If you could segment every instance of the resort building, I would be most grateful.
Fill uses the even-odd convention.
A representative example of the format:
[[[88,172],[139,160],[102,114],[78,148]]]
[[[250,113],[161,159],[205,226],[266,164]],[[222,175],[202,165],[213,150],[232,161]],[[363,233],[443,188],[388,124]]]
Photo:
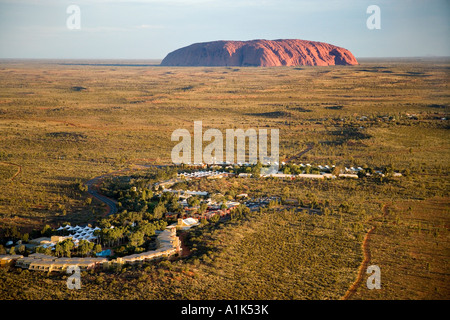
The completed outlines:
[[[178,219],[178,223],[177,223],[176,227],[182,230],[187,230],[195,226],[199,225],[199,221],[197,219],[193,218],[188,218],[184,219]]]
[[[4,267],[14,265],[17,260],[24,257],[21,255],[0,255],[0,267]]]
[[[76,257],[72,258],[60,258],[43,254],[38,253],[34,253],[26,257],[22,257],[17,260],[15,265],[24,269],[34,270],[39,271],[45,271],[49,272],[54,271],[65,271],[69,266],[73,265],[78,266],[82,270],[87,270],[95,268],[108,260],[104,258],[93,258],[89,257],[83,258]]]
[[[171,256],[181,252],[181,244],[179,239],[176,235],[176,226],[174,225],[169,226],[157,236],[156,242],[157,246],[156,250],[149,251],[141,253],[125,256],[111,261],[104,266],[107,266],[121,264],[139,264],[157,259]]]

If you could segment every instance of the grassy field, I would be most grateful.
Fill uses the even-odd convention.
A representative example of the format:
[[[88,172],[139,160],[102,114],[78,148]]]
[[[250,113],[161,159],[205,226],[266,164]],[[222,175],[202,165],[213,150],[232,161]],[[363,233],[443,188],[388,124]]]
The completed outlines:
[[[362,241],[369,227],[377,226],[369,239],[370,263],[380,265],[382,290],[367,290],[364,278],[352,299],[400,299],[449,298],[449,160],[449,61],[444,59],[398,60],[363,60],[356,66],[252,68],[184,68],[149,66],[121,66],[117,63],[67,64],[63,61],[39,61],[3,60],[0,64],[0,231],[15,226],[23,233],[49,225],[56,227],[66,221],[75,224],[94,223],[105,213],[105,207],[97,201],[87,204],[88,193],[78,188],[79,184],[97,176],[142,164],[170,164],[173,145],[170,136],[174,129],[184,128],[193,133],[193,121],[203,120],[203,129],[256,128],[276,128],[280,130],[280,157],[288,158],[313,145],[299,160],[304,163],[343,166],[391,167],[404,174],[401,178],[323,181],[235,179],[196,182],[196,188],[225,192],[231,188],[257,196],[278,195],[307,203],[314,201],[331,210],[329,215],[309,215],[294,206],[279,208],[250,216],[243,221],[206,227],[192,237],[209,245],[184,260],[151,264],[141,269],[129,268],[118,273],[84,274],[82,291],[72,292],[65,287],[65,275],[48,275],[25,271],[1,269],[0,297],[49,299],[72,298],[178,299],[191,298],[340,299],[355,280],[363,258]]]
[[[450,239],[447,230],[449,222],[449,203],[448,198],[435,197],[422,201],[399,201],[387,206],[387,212],[386,219],[379,223],[370,239],[371,263],[383,266],[382,277],[382,290],[368,290],[361,286],[352,298],[361,299],[382,299],[387,297],[391,299],[448,299],[450,290],[449,248]]]

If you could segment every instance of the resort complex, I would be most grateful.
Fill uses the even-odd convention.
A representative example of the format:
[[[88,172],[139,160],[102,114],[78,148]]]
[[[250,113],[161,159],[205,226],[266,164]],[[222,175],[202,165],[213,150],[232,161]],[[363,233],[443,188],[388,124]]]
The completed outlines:
[[[165,212],[166,219],[176,219],[176,222],[153,232],[156,236],[152,245],[148,246],[148,250],[135,251],[131,254],[114,256],[111,249],[101,250],[92,250],[95,244],[101,248],[100,244],[105,236],[115,232],[113,224],[107,227],[73,226],[67,224],[54,229],[51,237],[39,237],[30,240],[24,244],[19,240],[16,244],[26,246],[28,255],[9,254],[0,256],[1,266],[15,266],[24,269],[49,272],[56,271],[65,271],[70,266],[76,266],[83,270],[114,268],[125,264],[138,265],[143,263],[179,255],[182,251],[180,239],[177,235],[177,230],[186,231],[199,225],[201,220],[207,220],[226,218],[242,204],[252,211],[268,205],[272,201],[279,201],[276,197],[270,197],[266,199],[250,199],[246,193],[236,194],[233,199],[227,199],[221,195],[217,197],[207,191],[190,190],[175,188],[178,183],[201,179],[220,179],[228,177],[245,178],[252,178],[251,167],[256,165],[245,164],[237,166],[226,164],[222,169],[230,171],[219,171],[216,164],[212,170],[203,170],[209,166],[203,165],[187,171],[177,172],[176,176],[167,180],[156,182],[151,186],[153,190],[158,190],[155,195],[159,202],[166,196],[176,201],[178,208],[178,212]],[[261,176],[264,178],[278,178],[290,180],[300,178],[316,179],[357,178],[374,174],[384,176],[384,172],[358,167],[342,168],[337,171],[334,166],[325,165],[295,164],[282,162],[281,171]],[[78,249],[83,246],[87,247],[86,252],[92,256],[81,256],[71,257],[69,252],[73,249]],[[139,233],[139,226],[133,223],[127,237],[133,237],[133,232]],[[146,193],[132,186],[131,191],[137,194]],[[401,173],[393,172],[392,176],[401,177]],[[14,244],[10,241],[7,245]]]

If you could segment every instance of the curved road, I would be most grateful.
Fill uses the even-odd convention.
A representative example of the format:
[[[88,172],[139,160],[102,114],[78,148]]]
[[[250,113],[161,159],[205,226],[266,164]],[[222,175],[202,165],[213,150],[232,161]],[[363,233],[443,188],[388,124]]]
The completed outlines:
[[[88,187],[88,193],[90,194],[97,199],[106,204],[108,208],[107,215],[115,214],[118,212],[117,205],[116,201],[113,200],[97,192],[97,186],[101,179],[105,178],[109,174],[105,174],[100,176],[99,176],[92,179],[86,182],[86,184]]]
[[[90,180],[85,183],[88,187],[88,193],[100,201],[106,204],[108,209],[107,214],[108,215],[116,214],[118,212],[117,203],[116,201],[103,195],[98,192],[98,185],[103,178],[110,176],[122,171],[127,170],[125,169],[114,172],[98,176]],[[171,165],[138,165],[144,167],[155,167],[160,168],[165,167]]]
[[[363,274],[367,266],[370,259],[370,252],[368,246],[368,241],[371,234],[377,227],[373,226],[368,231],[363,241],[362,247],[363,251],[364,257],[363,261],[358,269],[358,273],[357,278],[350,288],[348,289],[346,293],[342,299],[345,300],[349,299],[356,291],[360,284],[362,280]],[[94,178],[86,182],[86,184],[88,187],[88,193],[94,197],[107,205],[108,209],[107,215],[116,214],[118,211],[117,206],[117,202],[97,192],[98,185],[102,179],[114,173],[109,173]],[[296,158],[298,158],[309,151],[313,148],[314,144],[309,144],[306,149],[290,158],[285,160],[287,162],[291,161]],[[169,165],[141,165],[147,167],[151,167],[155,166],[159,168],[165,167]],[[387,216],[386,205],[383,208],[383,216]],[[19,167],[19,171],[14,177],[21,171]]]

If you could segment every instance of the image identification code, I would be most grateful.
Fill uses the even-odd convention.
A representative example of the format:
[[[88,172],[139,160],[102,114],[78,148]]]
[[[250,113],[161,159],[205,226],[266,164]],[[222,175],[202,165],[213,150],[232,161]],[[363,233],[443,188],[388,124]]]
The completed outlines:
[[[228,305],[224,308],[219,309],[215,307],[211,307],[193,306],[190,304],[186,307],[182,307],[181,312],[182,315],[207,315],[212,318],[216,312],[227,315],[268,315],[268,305],[256,305],[248,304],[238,305],[240,304],[232,305]]]

